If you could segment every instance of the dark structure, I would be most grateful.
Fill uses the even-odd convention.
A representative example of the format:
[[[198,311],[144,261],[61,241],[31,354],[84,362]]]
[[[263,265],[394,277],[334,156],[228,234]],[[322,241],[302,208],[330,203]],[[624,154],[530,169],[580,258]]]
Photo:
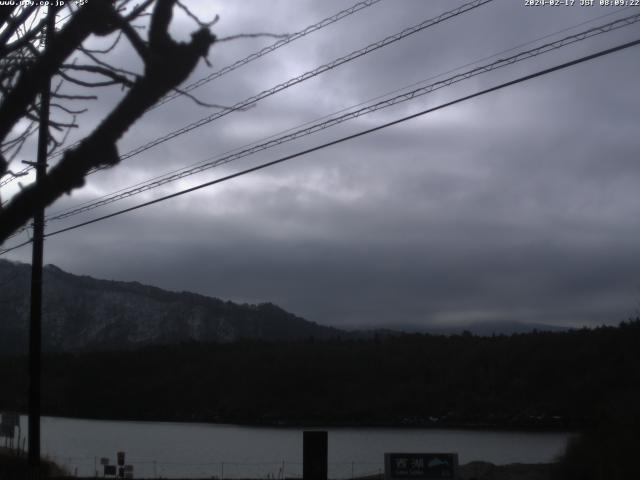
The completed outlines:
[[[305,431],[303,434],[303,480],[327,480],[328,472],[328,431]]]

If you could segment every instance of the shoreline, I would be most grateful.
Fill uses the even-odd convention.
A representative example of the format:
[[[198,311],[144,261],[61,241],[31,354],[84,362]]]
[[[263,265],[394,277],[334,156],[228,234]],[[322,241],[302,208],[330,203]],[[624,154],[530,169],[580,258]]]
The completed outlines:
[[[489,462],[479,461],[474,461],[458,466],[457,479],[462,480],[550,480],[555,477],[560,467],[558,463],[545,463],[533,464],[515,463],[503,465],[497,465]],[[0,474],[8,475],[7,478],[20,477],[28,472],[26,457],[22,455],[17,455],[13,452],[0,447]],[[67,480],[80,478],[92,479],[96,476],[78,477],[69,473],[66,469],[50,460],[44,459],[42,465],[46,473],[46,478],[61,480]],[[353,480],[384,480],[384,473],[354,477]],[[234,478],[232,480],[260,480],[252,477]],[[185,477],[185,480],[191,480],[204,477]],[[136,477],[142,480],[146,477]],[[289,476],[284,480],[291,480]],[[330,477],[329,480],[337,480]]]
[[[355,429],[434,430],[461,431],[484,431],[503,432],[575,434],[586,428],[570,428],[524,425],[515,425],[507,426],[498,424],[480,423],[406,423],[386,422],[370,423],[318,421],[244,421],[222,420],[185,419],[118,418],[102,416],[80,416],[43,414],[42,418],[46,417],[60,419],[97,421],[104,422],[155,423],[180,424],[203,424],[212,426],[275,429]],[[27,417],[26,413],[18,412],[21,417]]]

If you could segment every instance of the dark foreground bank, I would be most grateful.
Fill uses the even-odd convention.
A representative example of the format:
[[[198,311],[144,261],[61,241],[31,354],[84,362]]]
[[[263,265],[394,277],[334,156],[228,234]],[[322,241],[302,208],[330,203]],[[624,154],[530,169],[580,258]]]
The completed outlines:
[[[459,470],[459,480],[558,480],[558,466],[554,464],[518,464],[497,466],[487,462],[473,462],[462,466]],[[0,480],[28,480],[28,473],[26,459],[10,454],[0,452]],[[80,477],[73,477],[51,462],[43,462],[41,478],[53,480],[76,480]],[[355,480],[384,480],[384,475],[374,475]],[[237,480],[258,480],[256,479],[233,479]],[[83,477],[88,479],[93,477]]]
[[[15,451],[0,447],[0,480],[21,480],[27,478],[28,470],[27,458],[23,455],[18,455]],[[45,459],[41,462],[40,469],[41,478],[64,478],[68,473],[64,469],[53,462]]]

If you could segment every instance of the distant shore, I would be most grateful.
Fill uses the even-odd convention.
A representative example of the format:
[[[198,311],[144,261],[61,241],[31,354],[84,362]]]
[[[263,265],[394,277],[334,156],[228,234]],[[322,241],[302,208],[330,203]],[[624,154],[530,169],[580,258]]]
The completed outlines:
[[[489,338],[466,335],[447,337],[408,335],[368,341],[246,342],[223,344],[187,344],[122,351],[46,354],[42,390],[42,411],[50,415],[97,419],[229,424],[277,428],[329,427],[334,428],[400,428],[551,432],[573,432],[591,428],[604,418],[616,418],[623,422],[635,418],[635,406],[640,404],[636,373],[639,367],[640,320],[614,328]],[[28,387],[28,359],[0,357],[0,376],[4,381],[0,401],[6,410],[25,410]]]
[[[248,421],[244,420],[224,419],[209,420],[193,418],[144,418],[101,416],[81,416],[42,414],[46,417],[66,419],[123,422],[169,423],[204,424],[212,425],[245,427],[249,428],[300,429],[306,428],[315,429],[325,428],[330,429],[409,429],[495,431],[537,433],[579,433],[581,428],[564,428],[560,426],[534,425],[529,424],[517,425],[492,424],[488,423],[436,423],[432,422],[418,423],[370,422],[364,423],[354,422],[316,421],[281,420],[254,420]],[[26,412],[18,412],[22,416],[26,416]]]

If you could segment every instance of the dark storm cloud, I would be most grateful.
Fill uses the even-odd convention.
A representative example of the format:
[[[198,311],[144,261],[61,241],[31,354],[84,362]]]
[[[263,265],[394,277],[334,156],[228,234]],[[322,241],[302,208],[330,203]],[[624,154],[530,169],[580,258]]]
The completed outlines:
[[[121,221],[118,230],[135,232],[119,250],[106,252],[91,236],[82,243],[82,255],[76,255],[67,267],[81,269],[96,255],[104,255],[103,275],[110,277],[141,280],[180,290],[189,289],[246,302],[276,301],[313,319],[333,323],[363,324],[384,321],[474,320],[472,316],[535,320],[542,314],[551,319],[575,322],[602,321],[600,315],[613,313],[618,321],[629,313],[619,304],[632,301],[638,286],[634,271],[638,266],[634,256],[635,245],[624,228],[618,231],[620,241],[607,243],[610,251],[603,252],[600,243],[587,240],[598,231],[589,231],[582,225],[575,233],[566,228],[562,239],[536,227],[503,225],[496,221],[441,218],[415,212],[392,216],[387,212],[335,204],[312,212],[291,202],[296,193],[285,189],[253,213],[263,220],[246,224],[247,213],[239,209],[232,218],[205,214],[196,219],[173,219],[170,226],[161,224],[162,212],[156,212],[159,222],[141,233],[134,218]],[[72,242],[51,239],[48,249],[81,247]],[[196,223],[198,238],[188,235]],[[114,243],[122,240],[114,236]]]
[[[76,273],[148,283],[176,290],[189,290],[242,302],[274,302],[309,319],[334,325],[445,324],[498,319],[573,325],[615,323],[634,313],[640,291],[637,279],[640,199],[635,191],[640,176],[638,126],[639,96],[633,93],[632,80],[640,74],[635,52],[624,52],[501,91],[219,186],[47,240],[47,261]],[[498,1],[343,66],[265,100],[249,111],[235,113],[126,161],[126,165],[94,176],[85,190],[59,202],[58,209],[223,152],[517,45],[612,11],[598,8],[526,9],[520,2]],[[357,48],[454,7],[453,2],[397,2],[385,1],[194,92],[203,100],[230,105]],[[541,58],[478,77],[419,99],[188,179],[97,212],[107,212],[330,140],[631,38],[639,29],[634,26]],[[343,2],[287,2],[220,2],[199,12],[205,16],[220,9],[219,35],[261,31],[294,31],[348,6]],[[147,114],[120,143],[121,153],[212,112],[182,98]],[[272,42],[267,39],[221,43],[210,52],[214,71]],[[194,29],[187,18],[177,18],[176,35]],[[213,71],[200,65],[194,80]],[[609,17],[551,39],[613,19]],[[26,250],[13,258],[28,259]]]

